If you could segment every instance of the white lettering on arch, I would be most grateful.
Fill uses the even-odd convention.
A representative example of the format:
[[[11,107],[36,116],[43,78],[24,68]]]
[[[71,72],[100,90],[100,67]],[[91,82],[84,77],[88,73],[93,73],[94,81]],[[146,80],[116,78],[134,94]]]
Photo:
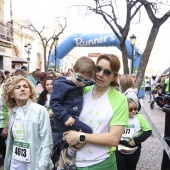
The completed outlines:
[[[97,38],[92,38],[88,40],[83,40],[83,38],[81,37],[75,38],[74,40],[76,44],[77,47],[82,47],[94,45],[98,44],[102,44],[106,42],[108,37],[110,41],[114,41],[115,39],[115,37],[111,35],[107,36],[109,35],[104,35],[106,36],[101,36]]]

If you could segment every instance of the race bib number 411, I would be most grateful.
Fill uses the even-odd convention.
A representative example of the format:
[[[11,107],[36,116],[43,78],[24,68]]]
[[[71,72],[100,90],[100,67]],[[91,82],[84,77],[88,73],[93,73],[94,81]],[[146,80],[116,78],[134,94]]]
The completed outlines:
[[[30,162],[30,145],[29,143],[14,141],[13,150],[13,155],[12,155],[14,159],[15,159],[19,161],[26,162]]]

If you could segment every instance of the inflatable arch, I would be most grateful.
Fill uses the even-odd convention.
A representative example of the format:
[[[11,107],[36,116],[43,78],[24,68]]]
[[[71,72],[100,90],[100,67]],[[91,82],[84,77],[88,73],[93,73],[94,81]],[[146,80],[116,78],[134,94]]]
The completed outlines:
[[[110,33],[100,34],[94,33],[90,33],[88,34],[73,34],[69,36],[60,44],[58,46],[56,49],[57,58],[56,65],[59,67],[61,64],[61,59],[65,57],[74,47],[108,47],[115,46],[120,50],[121,50],[119,41],[117,37],[114,33]],[[134,73],[137,73],[137,71],[140,61],[142,55],[142,51],[136,46],[134,48],[135,52],[135,56],[133,61]],[[127,39],[125,43],[126,43],[127,50],[127,54],[129,59],[132,59],[132,47],[129,39]],[[50,56],[50,60],[49,62],[51,67],[53,65],[54,61],[54,51],[53,51]],[[144,96],[144,87],[141,87],[141,88],[139,92],[139,98],[145,97]]]

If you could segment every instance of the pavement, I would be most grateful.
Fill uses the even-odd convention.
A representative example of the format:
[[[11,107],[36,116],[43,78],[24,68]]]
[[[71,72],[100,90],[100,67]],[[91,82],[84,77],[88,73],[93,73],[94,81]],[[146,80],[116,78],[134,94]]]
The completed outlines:
[[[135,170],[161,170],[162,159],[163,153],[163,147],[157,135],[157,133],[161,136],[162,137],[164,136],[165,118],[165,112],[162,111],[162,107],[161,109],[155,102],[154,106],[154,110],[150,108],[150,103],[148,103],[149,99],[149,95],[145,95],[145,96],[143,99],[143,105],[141,110],[140,113],[146,118],[150,125],[155,127],[156,133],[155,133],[153,129],[152,137],[151,135],[147,140],[142,143],[142,146],[140,158],[137,165],[137,169]]]
[[[140,158],[137,165],[137,169],[135,170],[161,170],[162,157],[163,153],[163,147],[156,133],[155,134],[153,130],[153,133],[146,141],[142,143],[142,146]],[[153,109],[150,108],[150,104],[148,103],[149,99],[149,95],[146,95],[143,99],[143,105],[141,110],[140,113],[147,119],[151,126],[154,126],[157,131],[161,136],[164,136],[165,116],[165,114],[159,106],[157,106],[156,102]],[[0,170],[3,170],[2,161],[1,157],[0,160]]]

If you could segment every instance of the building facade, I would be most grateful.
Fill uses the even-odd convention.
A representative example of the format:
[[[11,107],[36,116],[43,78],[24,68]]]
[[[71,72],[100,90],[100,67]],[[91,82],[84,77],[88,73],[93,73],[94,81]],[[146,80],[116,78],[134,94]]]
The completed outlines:
[[[13,71],[20,68],[23,65],[28,65],[29,67],[29,71],[31,72],[38,68],[42,71],[44,71],[44,52],[43,45],[38,35],[33,31],[32,31],[28,28],[28,24],[27,22],[15,17],[16,16],[12,15],[11,8],[11,4],[10,6],[11,1],[7,0],[0,0],[0,54],[0,70],[6,70]],[[68,55],[61,60],[61,64],[58,71],[63,72],[67,72],[68,69],[73,67],[73,66],[75,62],[79,56],[76,54],[69,53]],[[29,52],[25,50],[25,46],[29,44],[32,47]],[[48,47],[47,45],[46,54],[47,57],[49,52],[50,46],[50,42]],[[62,40],[62,36],[59,41],[60,43]]]
[[[11,24],[5,22],[5,6],[6,8],[5,3],[7,1],[3,0],[0,0],[0,70],[4,70],[4,66],[7,70],[10,70],[11,65],[10,65],[12,54],[12,49],[13,41],[11,31]]]

